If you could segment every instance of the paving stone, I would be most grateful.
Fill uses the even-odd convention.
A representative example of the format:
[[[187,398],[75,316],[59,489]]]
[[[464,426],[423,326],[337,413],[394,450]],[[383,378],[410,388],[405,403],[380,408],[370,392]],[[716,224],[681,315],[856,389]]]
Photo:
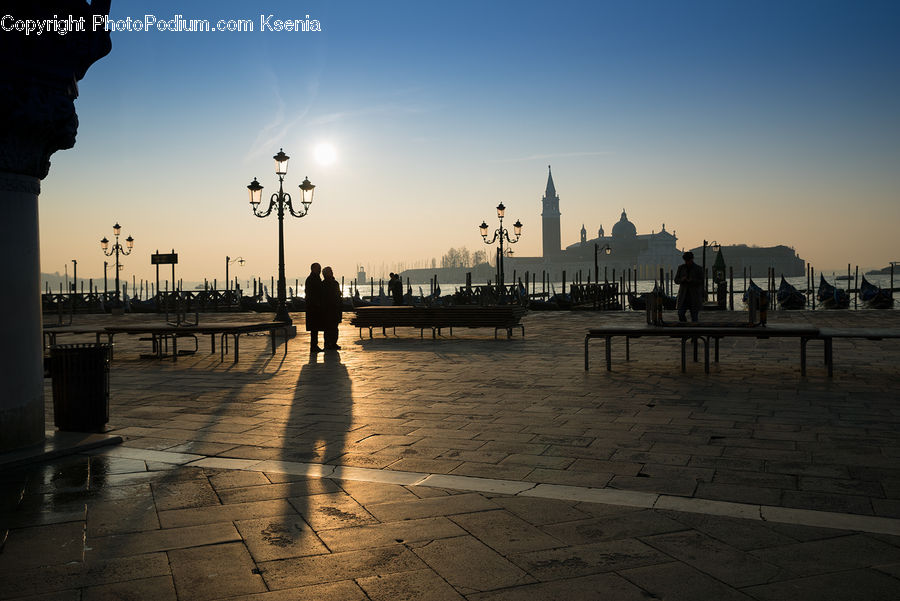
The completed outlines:
[[[696,569],[737,588],[766,583],[780,576],[781,569],[702,533],[694,531],[686,531],[640,538],[643,542]]]
[[[795,491],[783,491],[782,504],[786,507],[791,507],[841,513],[849,513],[873,515],[872,505],[868,497],[851,495]]]
[[[402,486],[394,484],[387,484],[372,482],[366,482],[347,480],[342,480],[338,482],[339,486],[359,503],[363,505],[387,502],[417,499],[418,497]]]
[[[166,529],[99,537],[88,537],[85,543],[85,559],[95,558],[106,559],[163,551],[237,541],[242,539],[231,523],[218,523],[206,525]]]
[[[328,553],[329,551],[304,520],[298,516],[274,516],[249,520],[239,520],[234,523],[254,561],[259,562],[309,555]]]
[[[331,551],[336,552],[385,546],[397,543],[405,543],[455,537],[467,534],[464,530],[447,518],[441,517],[414,519],[322,531],[317,534]]]
[[[652,492],[656,493],[672,495],[689,496],[693,495],[697,485],[697,481],[692,479],[680,478],[652,477],[614,476],[608,484],[608,487],[623,490]]]
[[[776,505],[780,504],[783,492],[782,490],[773,488],[761,488],[742,485],[699,482],[694,495],[701,498],[744,503],[770,505]]]
[[[38,595],[42,598],[50,593],[67,590],[110,583],[129,581],[157,576],[165,576],[169,574],[169,564],[164,552],[130,557],[93,561],[83,564],[81,562],[9,572],[0,573],[0,595],[5,598],[12,598]]]
[[[159,512],[159,521],[163,528],[172,528],[221,522],[230,522],[236,520],[296,514],[296,510],[286,499],[253,502],[195,508],[172,510]]]
[[[895,599],[900,598],[900,581],[873,570],[852,570],[778,582],[760,586],[748,587],[745,592],[760,601],[794,601],[798,599],[814,599],[818,601],[867,601]]]
[[[524,478],[526,481],[567,486],[575,486],[599,488],[606,486],[613,476],[612,473],[580,471],[570,469],[562,470],[539,468],[533,470]]]
[[[586,519],[590,515],[575,508],[571,502],[549,499],[543,499],[499,496],[492,499],[494,503],[515,514],[530,524],[539,525],[581,520]]]
[[[616,574],[599,574],[595,575],[550,582],[544,582],[516,587],[492,592],[475,594],[467,596],[468,601],[559,601],[565,599],[595,599],[602,590],[603,599],[619,601],[647,601],[647,594]]]
[[[368,601],[368,598],[355,582],[350,580],[313,585],[234,597],[228,597],[228,601]]]
[[[458,467],[453,469],[449,474],[469,476],[480,478],[501,479],[517,481],[522,480],[533,471],[533,467],[515,464],[511,465],[469,462],[465,462]]]
[[[225,489],[218,492],[218,497],[223,504],[240,503],[265,500],[280,499],[341,491],[341,487],[330,479],[310,478],[285,483],[275,484],[268,483],[254,486]]]
[[[178,509],[192,507],[200,507],[219,504],[219,498],[208,480],[199,480],[170,483],[166,482],[155,482],[151,483],[155,505],[158,510]]]
[[[426,567],[418,557],[402,545],[393,545],[384,547],[273,561],[260,564],[261,573],[270,590],[293,588],[306,585],[333,582],[370,576],[422,569]]]
[[[266,587],[260,575],[254,571],[256,567],[247,550],[241,542],[169,551],[168,555],[176,588],[182,597],[197,601],[265,591]]]
[[[252,471],[225,470],[209,475],[209,482],[218,493],[227,489],[248,487],[269,484],[270,482],[263,473]]]
[[[510,556],[510,560],[529,573],[542,581],[565,579],[587,575],[621,570],[633,567],[663,563],[671,561],[670,557],[635,539],[624,538],[619,540],[610,541],[516,554]]]
[[[523,520],[506,511],[501,510],[455,515],[451,519],[462,527],[477,539],[504,555],[560,547],[562,542]]]
[[[101,536],[158,529],[160,525],[152,497],[142,496],[127,499],[106,501],[88,501],[86,529],[88,536]]]
[[[699,600],[734,601],[751,601],[752,598],[708,576],[680,563],[666,563],[664,564],[642,567],[619,571],[619,574],[632,583],[648,592],[652,597],[666,601],[695,601]]]
[[[359,578],[357,582],[372,601],[463,601],[463,597],[456,592],[447,582],[430,569],[412,571]]]
[[[291,504],[317,532],[333,528],[343,528],[373,523],[378,521],[350,496],[342,492],[299,497],[294,497],[289,500]]]
[[[176,601],[177,597],[171,575],[161,576],[96,586],[84,587],[80,601]]]
[[[496,509],[498,506],[478,493],[467,493],[463,494],[420,499],[415,501],[404,501],[367,505],[366,509],[379,520],[384,522],[427,517],[447,516],[455,514]]]
[[[662,511],[664,515],[678,521],[695,530],[702,532],[735,548],[743,551],[747,551],[792,543],[794,539],[784,534],[778,532],[768,523],[737,518],[676,511]]]
[[[533,578],[497,553],[474,538],[469,536],[444,539],[413,545],[415,554],[463,595],[533,582]]]
[[[84,549],[84,521],[77,521],[69,523],[54,524],[10,530],[0,553],[0,573],[13,572],[46,566],[64,564],[72,562],[81,562]],[[5,528],[0,533],[1,538]]]
[[[794,576],[806,576],[859,568],[868,567],[875,557],[877,563],[888,563],[900,561],[900,549],[861,534],[854,534],[836,538],[799,543],[752,551],[752,555],[783,568]]]
[[[646,510],[619,514],[576,522],[568,522],[560,524],[545,525],[541,528],[551,535],[571,545],[584,545],[602,541],[621,539],[685,530],[685,525],[651,510]]]

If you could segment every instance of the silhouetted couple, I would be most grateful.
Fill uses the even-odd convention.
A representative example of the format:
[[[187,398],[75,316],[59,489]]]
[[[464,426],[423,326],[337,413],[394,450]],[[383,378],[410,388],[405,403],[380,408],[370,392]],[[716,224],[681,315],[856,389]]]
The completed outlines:
[[[389,275],[390,279],[388,285],[388,290],[395,306],[403,305],[403,285],[399,274],[391,272]]]
[[[305,283],[306,311],[306,329],[310,334],[310,353],[316,353],[324,351],[318,345],[318,331],[324,331],[324,350],[338,350],[342,348],[337,344],[338,334],[338,325],[342,319],[342,295],[340,286],[334,277],[331,266],[323,268],[317,263],[312,263],[311,272]]]

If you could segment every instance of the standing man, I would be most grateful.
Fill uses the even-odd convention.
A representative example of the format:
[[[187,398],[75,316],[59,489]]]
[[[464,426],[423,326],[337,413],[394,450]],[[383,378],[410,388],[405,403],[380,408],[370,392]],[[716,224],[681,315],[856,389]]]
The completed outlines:
[[[694,262],[694,254],[689,251],[683,254],[684,264],[679,266],[674,278],[674,282],[679,285],[676,307],[679,321],[686,322],[686,311],[690,310],[691,322],[697,323],[703,300],[704,273],[702,268]]]
[[[324,304],[324,289],[322,280],[320,279],[321,267],[318,263],[311,264],[311,272],[305,282],[306,316],[306,329],[310,334],[310,352],[315,354],[324,350],[318,346],[318,332],[324,329],[322,315]]]
[[[340,350],[341,347],[337,344],[338,336],[338,326],[342,319],[342,296],[340,285],[334,277],[332,268],[328,265],[322,270],[323,280],[323,299],[322,320],[324,332],[324,350]]]

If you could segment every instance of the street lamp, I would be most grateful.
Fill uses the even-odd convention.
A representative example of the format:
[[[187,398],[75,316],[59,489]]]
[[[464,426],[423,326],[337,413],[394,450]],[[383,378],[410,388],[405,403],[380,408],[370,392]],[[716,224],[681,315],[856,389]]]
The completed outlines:
[[[241,267],[246,261],[241,257],[239,257],[232,259],[228,256],[226,256],[225,268],[226,276],[226,292],[228,291],[230,286],[229,275],[229,265],[234,263],[238,263]]]
[[[718,253],[721,247],[717,241],[714,241],[710,243],[705,239],[703,240],[702,261],[702,267],[704,274],[704,299],[708,292],[708,281],[706,269],[706,249],[708,245],[711,248],[713,252]]]
[[[500,222],[499,228],[495,230],[493,238],[489,241],[487,239],[489,227],[484,221],[479,227],[480,233],[485,243],[489,245],[493,244],[499,239],[497,274],[497,282],[498,286],[503,286],[504,282],[504,271],[503,267],[504,251],[504,239],[508,244],[513,244],[519,241],[523,227],[522,223],[518,220],[513,224],[515,239],[510,238],[508,229],[504,228],[503,221],[505,214],[505,207],[502,202],[496,208],[498,217]],[[512,254],[511,249],[509,249],[509,254]]]
[[[607,255],[611,254],[612,249],[609,244],[605,244],[602,248],[598,243],[594,243],[594,252],[595,280],[599,285],[599,271],[598,254],[601,250]]]
[[[295,217],[301,218],[306,215],[313,200],[315,186],[306,177],[300,185],[302,210],[295,211],[292,204],[291,196],[283,191],[283,180],[287,172],[289,156],[281,150],[273,158],[275,162],[275,172],[279,180],[279,189],[277,193],[272,194],[268,207],[263,213],[258,210],[261,202],[263,186],[259,184],[256,178],[247,186],[249,191],[251,208],[254,215],[261,218],[266,218],[277,206],[279,255],[278,297],[275,320],[292,324],[286,305],[286,284],[284,260],[284,246],[283,223],[285,208]],[[309,192],[309,201],[305,198]]]
[[[134,244],[134,240],[130,234],[126,240],[127,251],[119,242],[119,238],[121,231],[121,227],[117,222],[113,227],[113,232],[116,240],[110,249],[109,240],[104,236],[100,242],[102,250],[106,256],[111,256],[115,255],[115,275],[116,285],[115,298],[118,304],[120,291],[119,280],[119,272],[123,267],[119,262],[119,258],[120,254],[124,256],[131,254]]]

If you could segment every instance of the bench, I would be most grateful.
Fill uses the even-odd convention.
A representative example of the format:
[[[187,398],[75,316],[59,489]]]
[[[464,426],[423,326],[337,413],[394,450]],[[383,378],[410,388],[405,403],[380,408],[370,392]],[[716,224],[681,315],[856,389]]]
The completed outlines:
[[[216,336],[221,336],[220,349],[222,362],[228,350],[228,337],[232,337],[234,348],[234,364],[239,361],[239,338],[245,334],[259,332],[269,332],[271,338],[272,356],[276,351],[276,334],[281,331],[285,345],[285,355],[287,354],[288,324],[281,322],[240,322],[232,323],[179,326],[166,323],[136,323],[106,326],[68,326],[44,328],[45,344],[55,345],[57,336],[67,334],[93,334],[99,344],[102,335],[106,336],[112,350],[114,343],[114,338],[117,334],[150,336],[142,339],[151,341],[153,354],[158,358],[164,357],[171,341],[173,362],[177,360],[179,354],[178,347],[178,338],[192,338],[195,344],[193,352],[197,351],[197,335],[210,335],[211,353],[216,353]]]
[[[806,348],[809,340],[817,338],[820,333],[819,328],[808,326],[799,326],[775,325],[765,326],[713,325],[701,324],[695,325],[661,326],[622,326],[593,329],[589,330],[585,337],[584,348],[584,360],[585,370],[589,370],[589,343],[591,339],[600,338],[605,339],[606,363],[607,371],[611,371],[611,343],[613,337],[624,337],[626,341],[626,360],[630,359],[629,343],[631,338],[649,337],[660,337],[679,338],[681,342],[681,371],[686,372],[686,342],[691,339],[694,344],[694,360],[697,361],[697,340],[704,342],[704,371],[709,374],[709,340],[713,339],[715,348],[715,362],[719,361],[719,340],[726,337],[749,337],[761,339],[780,337],[800,338],[800,350],[801,375],[806,375]]]
[[[827,368],[828,377],[833,377],[833,338],[857,338],[871,340],[895,339],[900,338],[900,328],[820,328],[818,336],[816,338],[824,341],[824,358]]]
[[[424,336],[424,329],[431,329],[433,338],[440,334],[442,329],[448,328],[451,336],[453,327],[479,328],[484,327],[494,328],[495,339],[498,331],[502,329],[507,331],[508,338],[512,337],[512,328],[520,328],[523,338],[525,330],[520,320],[528,312],[524,307],[516,305],[478,306],[460,305],[447,307],[381,306],[357,308],[355,316],[350,320],[351,325],[359,328],[361,339],[363,329],[368,329],[371,339],[373,329],[380,327],[385,335],[387,328],[408,327],[420,329],[420,337]]]

